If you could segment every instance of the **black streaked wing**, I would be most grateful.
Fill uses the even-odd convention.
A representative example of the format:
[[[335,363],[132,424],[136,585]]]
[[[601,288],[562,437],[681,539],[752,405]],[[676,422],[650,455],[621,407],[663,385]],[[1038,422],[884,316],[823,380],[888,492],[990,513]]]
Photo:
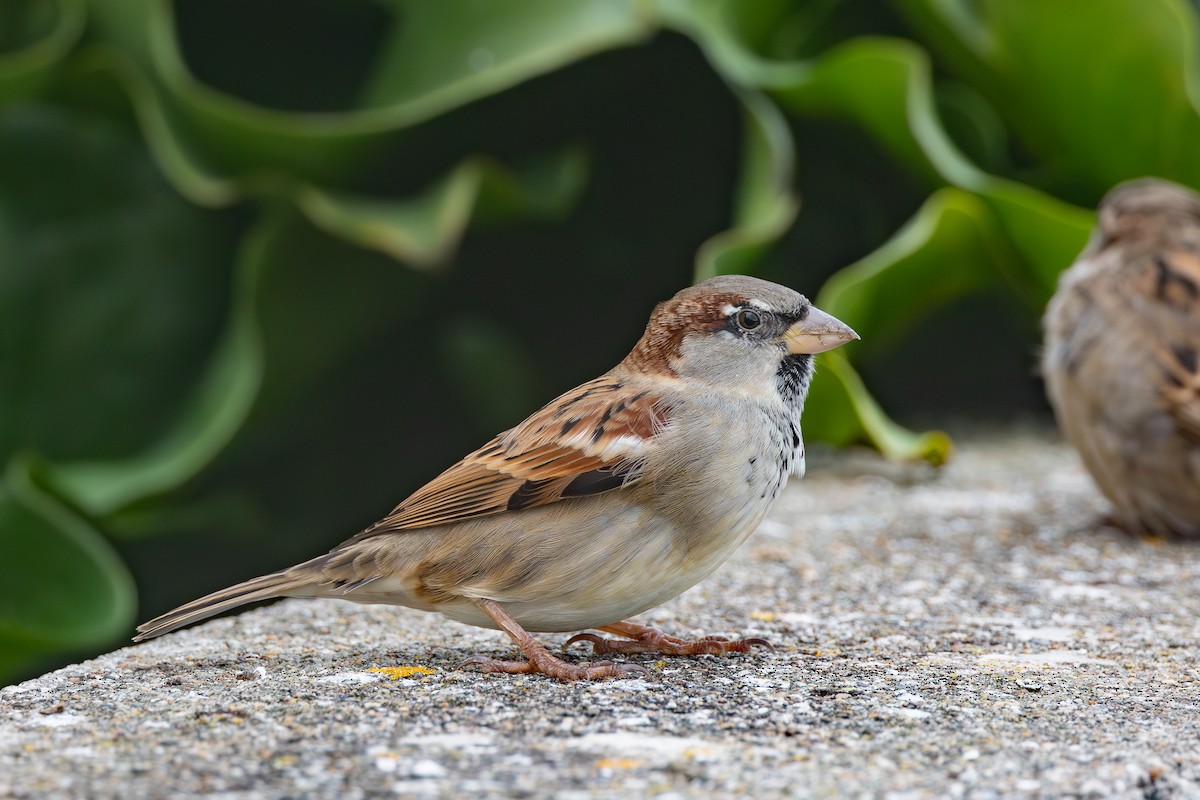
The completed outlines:
[[[354,538],[358,539],[389,532],[440,525],[510,510],[517,510],[617,489],[637,481],[644,457],[655,445],[654,439],[667,421],[667,410],[648,392],[632,392],[616,378],[604,375],[559,397],[518,426],[498,436],[411,495],[382,520]]]
[[[1157,319],[1164,323],[1162,330],[1157,331],[1161,350],[1159,358],[1167,377],[1167,384],[1163,392],[1163,399],[1181,434],[1200,444],[1200,260],[1195,253],[1183,250],[1163,252],[1153,258],[1153,268],[1147,271],[1146,278],[1153,281],[1153,287],[1147,287],[1146,296],[1155,298],[1166,309]]]

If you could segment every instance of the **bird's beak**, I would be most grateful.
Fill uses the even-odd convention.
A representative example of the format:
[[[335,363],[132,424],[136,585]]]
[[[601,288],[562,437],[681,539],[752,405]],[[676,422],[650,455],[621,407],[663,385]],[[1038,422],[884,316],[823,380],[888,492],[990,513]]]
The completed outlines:
[[[850,327],[834,317],[814,307],[810,307],[807,316],[790,326],[784,334],[783,339],[787,346],[788,353],[793,355],[821,353],[838,347],[852,340],[856,340],[860,338]]]

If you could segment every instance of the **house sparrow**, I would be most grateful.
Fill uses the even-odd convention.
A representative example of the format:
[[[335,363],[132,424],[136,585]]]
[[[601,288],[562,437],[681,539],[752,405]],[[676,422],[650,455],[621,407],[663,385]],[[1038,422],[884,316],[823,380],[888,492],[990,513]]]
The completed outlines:
[[[574,665],[553,656],[527,631],[570,631],[593,628],[623,637],[621,641],[583,633],[567,642],[589,641],[599,653],[657,652],[687,654],[745,651],[762,640],[730,641],[711,636],[691,642],[624,620],[677,596],[716,569],[759,525],[791,472],[804,474],[800,414],[813,371],[813,355],[858,338],[848,326],[812,306],[804,296],[782,286],[746,276],[725,276],[683,290],[657,307],[634,350],[611,371],[558,397],[517,426],[495,437],[410,496],[386,517],[322,556],[204,597],[139,626],[136,640],[148,639],[246,603],[280,596],[323,597],[401,605],[439,613],[462,623],[504,630],[528,659],[512,662],[478,656],[467,660],[487,672],[540,673],[566,680],[612,677],[645,671],[637,665],[602,662]]]
[[[1063,273],[1057,291],[1046,310],[1043,370],[1048,394],[1063,432],[1115,509],[1112,520],[1130,532],[1161,537],[1200,537],[1200,372],[1197,368],[1200,349],[1200,195],[1163,180],[1141,179],[1118,185],[1101,202],[1096,230],[1075,263]]]

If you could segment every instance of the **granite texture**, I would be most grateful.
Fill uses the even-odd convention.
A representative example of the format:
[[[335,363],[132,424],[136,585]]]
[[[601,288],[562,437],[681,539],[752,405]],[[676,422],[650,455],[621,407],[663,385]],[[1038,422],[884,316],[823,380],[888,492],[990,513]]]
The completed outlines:
[[[941,472],[885,464],[872,455],[845,451],[812,454],[809,478],[791,484],[765,524],[728,565],[700,586],[640,620],[678,634],[716,633],[768,637],[777,651],[726,657],[638,658],[652,677],[566,685],[536,676],[482,675],[456,667],[471,654],[513,655],[502,634],[465,627],[421,612],[332,601],[288,601],[209,623],[0,690],[0,797],[224,798],[774,796],[1200,798],[1200,547],[1133,539],[1098,523],[1105,508],[1070,451],[1045,433],[1015,429],[961,439],[956,459]]]

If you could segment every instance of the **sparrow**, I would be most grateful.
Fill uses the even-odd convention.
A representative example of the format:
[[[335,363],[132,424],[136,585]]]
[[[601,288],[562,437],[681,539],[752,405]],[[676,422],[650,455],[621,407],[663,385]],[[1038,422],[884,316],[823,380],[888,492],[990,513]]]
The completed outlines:
[[[565,643],[589,642],[597,653],[710,654],[747,651],[764,640],[682,639],[627,620],[682,593],[719,567],[759,525],[791,473],[804,474],[800,416],[817,354],[858,338],[854,331],[789,288],[747,276],[722,276],[685,289],[656,307],[642,336],[622,362],[608,372],[569,391],[470,454],[404,500],[390,514],[322,556],[205,596],[139,626],[136,641],[154,637],[246,603],[282,596],[328,598],[399,605],[438,613],[461,623],[505,631],[525,656],[513,662],[479,655],[464,662],[486,672],[539,673],[563,680],[598,679],[646,672],[637,664],[571,663],[554,656],[529,633],[600,630],[620,639],[582,632]]]
[[[1044,315],[1045,342],[1042,365],[1047,393],[1062,431],[1114,509],[1110,520],[1132,533],[1156,537],[1200,538],[1200,211],[1200,194],[1160,179],[1140,179],[1117,185],[1099,205],[1097,224],[1083,252],[1063,275]]]

